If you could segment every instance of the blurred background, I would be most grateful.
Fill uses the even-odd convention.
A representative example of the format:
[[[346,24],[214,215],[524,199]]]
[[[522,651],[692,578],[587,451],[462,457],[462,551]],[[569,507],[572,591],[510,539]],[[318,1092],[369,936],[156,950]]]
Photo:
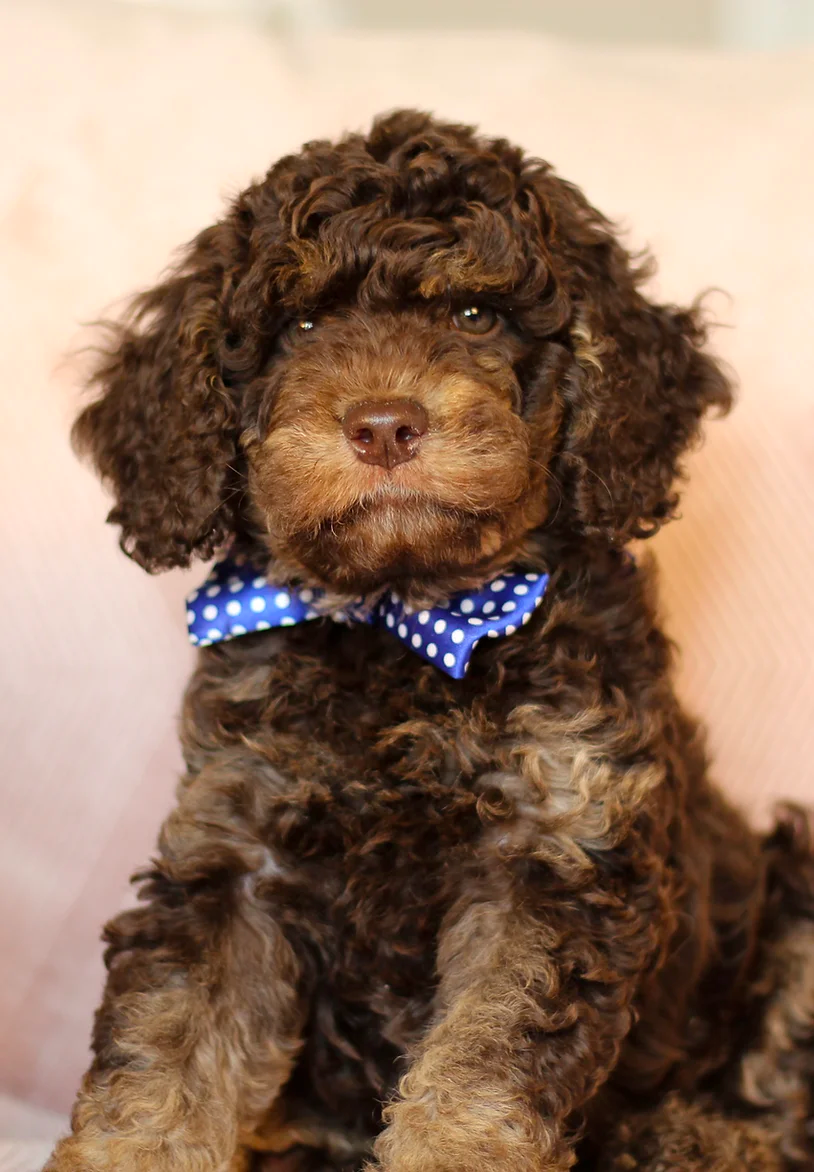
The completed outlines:
[[[688,46],[736,46],[763,49],[808,43],[814,40],[814,4],[809,0],[566,0],[411,0],[407,3],[397,0],[163,0],[165,4],[191,12],[240,13],[280,28],[425,29],[523,29],[581,41],[633,44],[666,44]],[[112,3],[161,4],[162,0],[108,0]]]
[[[0,1084],[0,1172],[34,1172],[63,1121],[87,1058],[89,1028],[102,980],[99,926],[129,898],[127,876],[149,856],[180,769],[174,719],[193,660],[184,629],[184,596],[207,572],[203,566],[150,579],[119,552],[104,492],[69,450],[68,431],[80,400],[82,360],[70,356],[95,337],[87,325],[157,278],[177,248],[220,214],[226,200],[301,142],[367,126],[376,112],[414,105],[513,139],[551,162],[617,222],[631,248],[650,247],[660,262],[651,295],[681,304],[706,288],[718,323],[711,342],[740,382],[739,406],[728,422],[710,422],[706,446],[692,459],[682,518],[652,542],[661,566],[666,624],[681,648],[677,681],[686,703],[708,723],[716,777],[761,826],[780,795],[814,802],[814,328],[814,0],[144,0],[0,0],[0,499],[0,615],[4,617],[0,675]]]

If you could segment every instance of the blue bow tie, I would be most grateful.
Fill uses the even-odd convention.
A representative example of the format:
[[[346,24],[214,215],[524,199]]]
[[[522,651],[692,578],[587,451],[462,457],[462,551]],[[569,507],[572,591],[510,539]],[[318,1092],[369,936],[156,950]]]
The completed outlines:
[[[476,591],[456,594],[446,604],[419,611],[408,610],[396,593],[385,594],[369,608],[361,598],[355,606],[326,614],[336,621],[358,621],[387,628],[406,645],[457,680],[465,676],[474,647],[483,637],[496,638],[510,635],[527,622],[541,602],[548,583],[547,573],[502,574]],[[276,627],[287,627],[324,616],[318,607],[322,592],[308,588],[275,586],[262,572],[239,556],[217,562],[206,582],[187,599],[187,617],[190,641],[200,647]]]

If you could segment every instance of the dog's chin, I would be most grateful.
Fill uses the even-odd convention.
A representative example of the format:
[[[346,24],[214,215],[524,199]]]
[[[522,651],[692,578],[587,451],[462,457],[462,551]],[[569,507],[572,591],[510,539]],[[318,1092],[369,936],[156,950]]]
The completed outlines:
[[[354,596],[367,595],[389,588],[397,590],[407,602],[430,603],[459,590],[475,587],[504,568],[511,561],[517,543],[506,541],[506,523],[499,515],[471,515],[417,498],[406,497],[372,505],[360,504],[337,518],[324,518],[316,528],[291,534],[273,550],[283,565],[304,571],[306,578],[336,594]]]

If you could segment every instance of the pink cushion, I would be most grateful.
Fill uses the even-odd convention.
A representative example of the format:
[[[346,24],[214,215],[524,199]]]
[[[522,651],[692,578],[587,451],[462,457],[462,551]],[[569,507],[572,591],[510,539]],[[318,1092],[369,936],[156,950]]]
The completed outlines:
[[[41,1105],[65,1109],[84,1064],[91,1017],[101,978],[98,926],[124,899],[127,874],[148,855],[179,766],[173,723],[191,660],[183,630],[184,575],[151,580],[119,554],[101,490],[68,450],[67,431],[76,403],[75,376],[61,359],[83,336],[77,328],[120,295],[153,280],[173,249],[216,215],[223,198],[305,139],[363,125],[380,109],[415,104],[508,135],[548,158],[661,257],[660,295],[684,301],[709,284],[728,290],[713,303],[730,328],[717,332],[714,343],[741,376],[741,404],[730,422],[710,425],[708,445],[694,461],[684,520],[658,538],[670,628],[684,647],[680,683],[687,700],[710,724],[717,774],[731,793],[762,818],[777,795],[811,796],[814,621],[809,586],[814,565],[814,343],[813,339],[814,61],[811,55],[726,57],[568,48],[530,36],[348,37],[284,46],[236,22],[196,20],[110,5],[84,16],[33,3],[0,9],[5,68],[0,72],[0,263],[4,414],[0,476],[7,502],[2,530],[6,773],[0,843],[0,1088]]]

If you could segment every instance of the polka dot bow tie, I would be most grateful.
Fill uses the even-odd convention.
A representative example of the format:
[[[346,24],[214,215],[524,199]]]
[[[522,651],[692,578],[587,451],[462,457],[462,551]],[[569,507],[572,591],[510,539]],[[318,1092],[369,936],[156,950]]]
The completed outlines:
[[[465,676],[474,647],[481,639],[507,637],[529,621],[536,607],[540,605],[548,583],[548,574],[533,573],[504,574],[475,591],[459,593],[442,605],[421,611],[409,610],[395,593],[384,594],[371,608],[361,598],[354,606],[333,612],[319,611],[321,592],[313,589],[275,586],[255,567],[239,558],[227,558],[216,564],[208,580],[187,599],[187,616],[190,642],[201,647],[270,628],[291,626],[325,616],[341,622],[362,622],[387,628],[403,643],[457,680]]]

